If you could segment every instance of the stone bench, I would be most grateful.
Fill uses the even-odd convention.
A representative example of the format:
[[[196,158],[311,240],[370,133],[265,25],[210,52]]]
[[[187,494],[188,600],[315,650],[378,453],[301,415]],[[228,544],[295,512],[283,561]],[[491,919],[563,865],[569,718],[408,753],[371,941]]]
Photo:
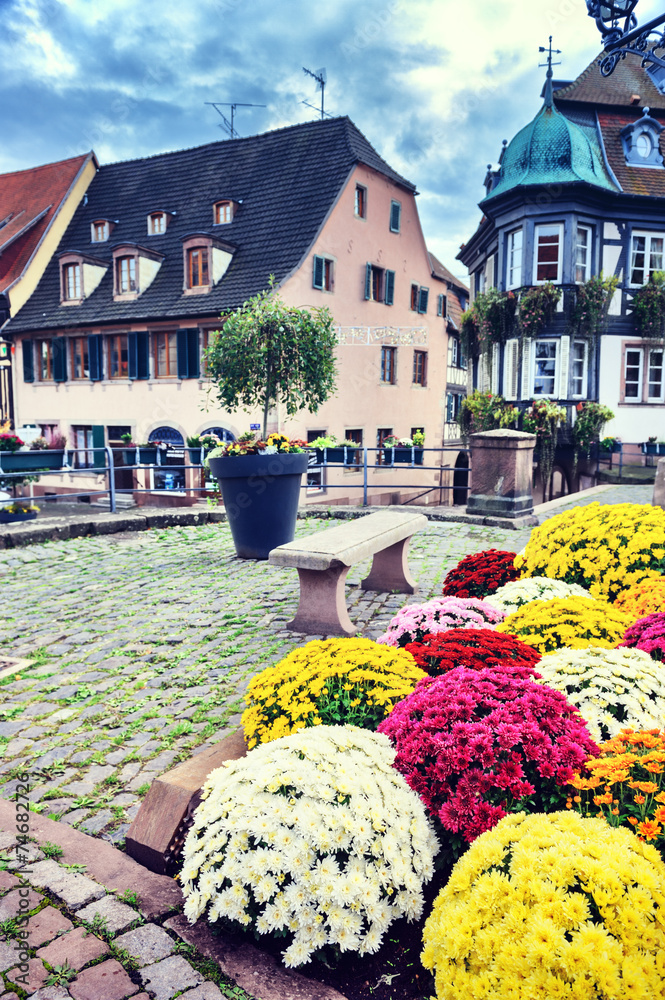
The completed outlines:
[[[345,578],[352,565],[373,555],[370,573],[361,583],[363,589],[389,592],[414,593],[417,585],[409,573],[407,555],[410,538],[428,524],[424,515],[409,511],[385,510],[356,519],[280,546],[269,553],[269,564],[297,568],[300,581],[300,600],[295,618],[286,625],[288,629],[309,634],[352,636],[358,631],[349,617],[344,595]]]

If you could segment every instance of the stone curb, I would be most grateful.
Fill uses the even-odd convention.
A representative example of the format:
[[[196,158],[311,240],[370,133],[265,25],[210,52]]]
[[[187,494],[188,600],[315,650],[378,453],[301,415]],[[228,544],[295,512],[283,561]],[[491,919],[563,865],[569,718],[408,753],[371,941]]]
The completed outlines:
[[[44,518],[39,523],[0,531],[0,549],[17,548],[39,543],[91,536],[182,526],[195,526],[210,523],[223,523],[227,521],[226,513],[220,510],[155,513],[147,513],[143,507],[143,514],[117,514],[101,513],[94,517],[72,517],[68,521]],[[406,506],[395,508],[413,510],[423,514],[432,522],[451,522],[518,530],[539,524],[538,517],[526,516],[514,519],[457,513],[454,508],[419,508]],[[343,520],[356,519],[370,513],[387,510],[386,506],[350,507],[321,508],[301,507],[298,512],[298,519],[309,518]]]

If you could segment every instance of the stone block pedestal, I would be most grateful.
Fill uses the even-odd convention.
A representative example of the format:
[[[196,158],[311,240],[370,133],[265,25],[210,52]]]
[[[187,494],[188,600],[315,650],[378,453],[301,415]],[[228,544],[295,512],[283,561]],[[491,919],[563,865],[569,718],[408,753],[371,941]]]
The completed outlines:
[[[471,490],[468,498],[466,510],[468,514],[512,518],[519,518],[533,513],[532,481],[533,473],[533,453],[537,436],[510,429],[498,429],[470,435],[471,461]]]

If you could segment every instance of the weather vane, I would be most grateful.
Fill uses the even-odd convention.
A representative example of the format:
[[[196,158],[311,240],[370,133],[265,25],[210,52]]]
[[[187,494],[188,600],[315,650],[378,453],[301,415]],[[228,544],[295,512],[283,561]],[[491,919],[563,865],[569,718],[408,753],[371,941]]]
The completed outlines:
[[[586,0],[588,15],[594,19],[603,39],[604,53],[599,62],[601,74],[606,77],[611,75],[617,64],[629,54],[638,55],[642,61],[642,66],[656,67],[665,72],[665,60],[656,55],[656,50],[665,48],[665,32],[655,30],[665,23],[665,14],[662,14],[639,27],[634,12],[638,0]]]

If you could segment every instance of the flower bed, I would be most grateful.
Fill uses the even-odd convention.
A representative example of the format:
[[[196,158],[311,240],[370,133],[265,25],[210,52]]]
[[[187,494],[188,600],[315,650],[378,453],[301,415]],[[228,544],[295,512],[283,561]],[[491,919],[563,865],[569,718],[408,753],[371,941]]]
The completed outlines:
[[[536,600],[542,601],[572,597],[593,598],[589,591],[576,584],[567,584],[562,581],[545,577],[531,577],[513,581],[500,588],[493,594],[489,595],[485,600],[494,607],[502,611],[507,615],[517,610],[524,605]]]
[[[625,631],[632,622],[630,617],[606,602],[578,597],[530,602],[511,614],[497,627],[497,631],[513,635],[543,654],[565,647],[583,648],[589,645],[613,647],[622,639]]]
[[[665,612],[651,614],[641,619],[627,629],[624,637],[624,641],[619,644],[620,647],[630,647],[645,651],[655,660],[662,661],[665,657]]]
[[[598,742],[614,736],[627,726],[644,729],[660,725],[665,718],[665,676],[660,668],[647,653],[637,649],[609,649],[590,646],[585,649],[562,649],[541,659],[537,669],[544,684],[565,694],[570,703],[576,706],[587,723],[592,737]]]
[[[437,898],[425,926],[423,964],[435,971],[437,1000],[474,1000],[498,997],[519,1000],[578,998],[613,1000],[651,1000],[665,995],[664,934],[662,904],[665,893],[665,866],[653,848],[597,819],[584,819],[568,812],[544,816],[509,816],[478,839],[454,869],[449,882]]]
[[[312,728],[255,749],[245,757],[216,770],[209,776],[184,849],[184,865],[181,875],[186,899],[185,914],[192,923],[205,913],[211,923],[222,919],[260,934],[278,934],[290,942],[283,955],[286,966],[299,966],[328,945],[362,954],[376,951],[388,926],[398,917],[419,918],[423,905],[422,885],[432,877],[436,841],[420,801],[392,766],[394,754],[385,736],[346,726]]]
[[[615,600],[615,606],[629,614],[635,619],[644,617],[653,613],[661,612],[665,605],[665,578],[656,579],[648,578],[621,592]]]
[[[561,693],[535,683],[525,667],[502,673],[489,669],[476,671],[458,667],[444,675],[420,681],[413,693],[397,705],[378,730],[388,735],[396,748],[395,766],[422,799],[429,813],[441,823],[454,855],[509,812],[518,810],[545,811],[562,806],[566,800],[565,786],[574,771],[596,748],[582,719]]]
[[[483,598],[508,582],[518,579],[519,574],[514,566],[515,552],[491,549],[464,557],[447,575],[444,581],[443,592],[444,596],[455,596],[463,598]]]
[[[267,668],[251,681],[245,699],[248,706],[242,717],[247,744],[250,749],[258,743],[265,743],[306,727],[317,725],[351,724],[374,730],[396,703],[410,693],[425,674],[406,651],[380,645],[368,639],[341,638],[322,641],[313,641],[293,651],[277,664]]]
[[[621,504],[603,506],[592,504],[576,507],[548,519],[533,531],[524,551],[516,557],[515,564],[524,576],[547,576],[578,584],[589,590],[593,596],[614,599],[622,590],[647,577],[658,578],[665,570],[665,510],[651,505]]]
[[[483,629],[450,629],[443,632],[425,636],[422,642],[408,643],[404,650],[412,655],[419,667],[432,676],[445,673],[457,667],[479,670],[489,668],[500,670],[519,668],[532,672],[541,655],[529,646],[510,635],[500,635],[495,630]]]
[[[378,643],[396,646],[404,646],[410,642],[422,641],[425,635],[433,634],[454,628],[493,628],[504,619],[503,613],[477,598],[462,599],[451,597],[430,600],[422,604],[410,604],[401,609],[391,621],[386,632],[377,639]]]
[[[601,815],[611,827],[626,826],[641,838],[652,842],[664,854],[665,847],[665,730],[654,729],[644,731],[624,730],[600,746],[600,753],[586,762],[581,772],[576,774],[571,783],[573,791],[568,802],[585,815]]]

